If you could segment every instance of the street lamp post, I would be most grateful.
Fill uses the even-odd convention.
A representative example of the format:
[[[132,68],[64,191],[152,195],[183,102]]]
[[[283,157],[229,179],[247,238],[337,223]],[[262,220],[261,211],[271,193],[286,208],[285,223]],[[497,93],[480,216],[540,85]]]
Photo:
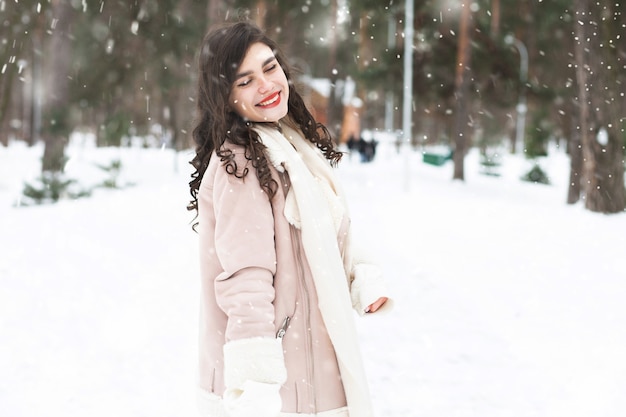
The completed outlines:
[[[524,43],[517,39],[512,35],[508,35],[505,39],[505,43],[514,45],[518,51],[520,58],[520,75],[521,89],[516,110],[517,116],[515,145],[514,149],[517,150],[519,146],[523,146],[525,126],[525,120],[527,111],[526,96],[525,92],[527,80],[528,66],[528,54]]]
[[[410,175],[409,158],[412,128],[412,103],[413,99],[412,92],[413,86],[412,82],[413,74],[413,43],[414,31],[413,27],[414,13],[414,7],[413,0],[406,0],[405,16],[404,47],[403,85],[404,89],[403,94],[403,117],[402,124],[403,128],[404,144],[406,148],[404,151],[405,178],[404,185],[405,191],[409,191],[409,179]]]

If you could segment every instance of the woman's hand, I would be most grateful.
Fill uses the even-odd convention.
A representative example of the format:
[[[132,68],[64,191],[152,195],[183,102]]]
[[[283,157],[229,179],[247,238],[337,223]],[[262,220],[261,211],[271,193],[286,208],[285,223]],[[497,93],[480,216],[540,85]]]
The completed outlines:
[[[377,311],[388,299],[387,297],[380,297],[378,300],[373,303],[369,305],[365,312],[368,313],[373,313]]]
[[[279,415],[282,405],[281,397],[279,392],[282,385],[264,383],[248,380],[243,384],[242,389],[226,389],[223,396],[223,404],[230,417],[276,417]]]

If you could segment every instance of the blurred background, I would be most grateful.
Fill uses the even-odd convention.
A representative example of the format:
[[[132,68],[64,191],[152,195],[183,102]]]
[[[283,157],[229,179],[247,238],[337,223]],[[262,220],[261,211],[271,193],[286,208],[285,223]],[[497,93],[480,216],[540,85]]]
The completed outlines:
[[[203,35],[214,25],[236,20],[253,20],[279,42],[293,66],[295,80],[317,120],[326,123],[346,155],[338,169],[349,203],[357,240],[374,252],[385,272],[397,308],[390,314],[356,321],[377,417],[561,417],[622,417],[626,408],[626,290],[624,161],[626,100],[626,19],[623,0],[226,0],[0,0],[0,415],[14,417],[174,417],[195,415],[198,274],[197,235],[191,229],[194,213],[186,210],[194,149],[191,137],[195,113],[196,57]]]
[[[145,147],[164,146],[178,150],[193,148],[190,134],[195,108],[196,53],[202,37],[214,23],[246,19],[254,21],[278,41],[290,59],[312,112],[343,144],[363,139],[374,143],[378,134],[392,135],[399,145],[423,148],[425,161],[436,164],[447,158],[454,161],[453,179],[465,180],[464,157],[471,148],[479,148],[483,165],[489,170],[499,165],[498,156],[506,152],[521,154],[532,160],[546,156],[551,144],[566,151],[572,160],[567,202],[573,204],[583,199],[587,209],[607,214],[625,210],[624,167],[626,96],[626,18],[621,1],[519,0],[429,0],[421,1],[381,0],[144,0],[122,1],[50,0],[0,0],[0,142],[45,143],[41,172],[62,173],[66,159],[63,151],[72,132],[91,133],[98,146],[129,146],[132,137],[143,137]],[[530,180],[542,182],[546,176],[539,162],[528,173]]]

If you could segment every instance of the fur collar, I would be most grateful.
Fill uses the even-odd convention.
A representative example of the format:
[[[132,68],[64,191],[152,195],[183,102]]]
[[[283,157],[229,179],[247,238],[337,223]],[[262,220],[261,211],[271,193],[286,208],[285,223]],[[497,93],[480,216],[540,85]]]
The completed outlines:
[[[326,206],[317,207],[323,215],[331,215],[336,233],[338,231],[344,218],[347,214],[346,205],[342,198],[339,185],[336,180],[331,166],[315,145],[304,139],[300,133],[290,127],[281,125],[282,133],[276,128],[268,126],[257,127],[256,130],[267,149],[267,156],[274,167],[281,172],[287,171],[291,181],[292,189],[286,197],[285,216],[290,223],[300,229],[302,224],[301,215],[299,205],[326,202]],[[309,193],[304,194],[299,192],[299,188],[309,188]],[[314,201],[303,201],[311,197]],[[296,196],[299,196],[300,204]]]

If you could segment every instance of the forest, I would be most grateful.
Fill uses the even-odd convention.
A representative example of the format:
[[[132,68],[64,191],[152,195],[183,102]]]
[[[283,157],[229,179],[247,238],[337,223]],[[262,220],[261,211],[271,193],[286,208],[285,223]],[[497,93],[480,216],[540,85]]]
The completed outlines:
[[[453,150],[454,180],[464,180],[464,158],[470,148],[478,148],[487,162],[500,152],[523,153],[529,160],[546,156],[552,144],[567,150],[570,160],[570,180],[567,204],[583,201],[586,209],[602,213],[621,213],[626,207],[624,177],[626,146],[626,20],[622,0],[407,0],[179,0],[97,0],[0,0],[0,142],[7,147],[11,141],[43,142],[42,172],[62,175],[65,162],[64,150],[72,131],[92,132],[99,146],[129,146],[129,138],[157,133],[161,144],[179,150],[193,148],[190,133],[194,123],[197,48],[207,30],[223,22],[252,19],[282,46],[307,92],[317,118],[325,123],[338,141],[345,140],[345,114],[357,114],[359,130],[397,132],[415,148],[444,145]],[[314,96],[315,80],[325,80],[329,89]],[[406,81],[407,44],[410,52],[410,83]],[[402,132],[405,110],[409,117],[410,132]],[[402,100],[410,92],[410,109]]]

